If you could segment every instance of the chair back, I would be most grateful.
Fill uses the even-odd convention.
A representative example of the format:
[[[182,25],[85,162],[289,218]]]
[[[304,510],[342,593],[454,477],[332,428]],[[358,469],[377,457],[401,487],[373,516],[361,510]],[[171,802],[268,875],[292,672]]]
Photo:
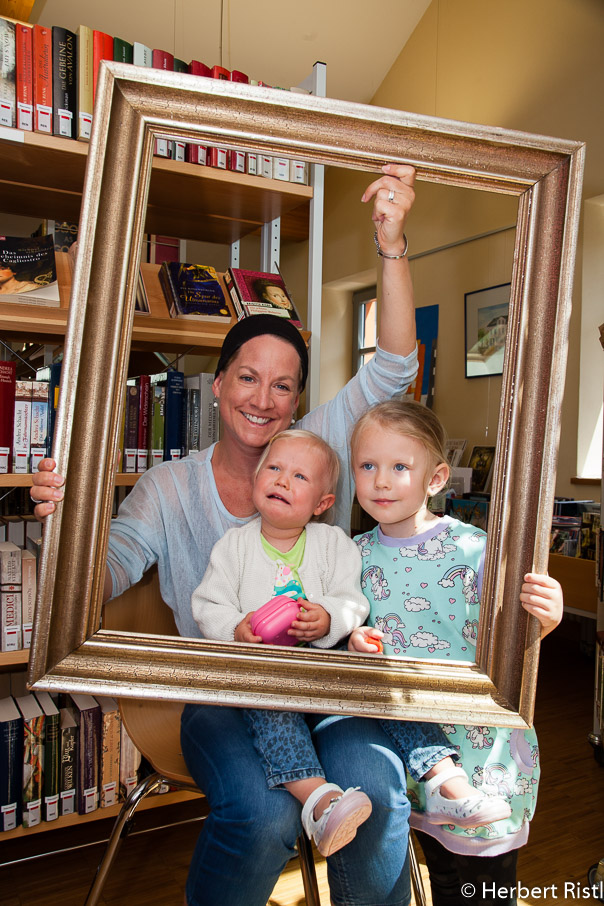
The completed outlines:
[[[180,739],[180,720],[184,704],[180,702],[122,698],[119,702],[123,722],[129,736],[136,747],[159,773],[182,784],[194,785],[181,752]],[[105,605],[103,616],[103,628],[121,631],[132,631],[161,635],[178,635],[171,609],[161,599],[157,571],[154,567],[146,573],[139,583]]]

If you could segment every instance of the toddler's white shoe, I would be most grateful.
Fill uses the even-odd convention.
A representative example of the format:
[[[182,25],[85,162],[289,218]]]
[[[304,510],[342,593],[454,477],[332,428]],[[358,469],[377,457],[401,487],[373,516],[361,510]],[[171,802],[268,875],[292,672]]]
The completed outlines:
[[[309,796],[302,809],[302,824],[308,837],[313,839],[320,853],[325,856],[331,855],[349,843],[355,837],[358,827],[371,815],[372,805],[369,797],[358,788],[348,788],[345,792],[337,785],[325,782]],[[313,817],[314,807],[321,798],[331,790],[338,795],[333,798],[318,820]]]
[[[463,828],[469,828],[483,826],[506,818],[511,815],[511,809],[508,802],[501,797],[493,796],[478,792],[474,795],[458,799],[446,799],[439,791],[443,783],[456,776],[462,776],[467,779],[466,773],[460,768],[453,767],[441,772],[424,783],[426,800],[425,815],[428,822],[435,825],[454,824]]]

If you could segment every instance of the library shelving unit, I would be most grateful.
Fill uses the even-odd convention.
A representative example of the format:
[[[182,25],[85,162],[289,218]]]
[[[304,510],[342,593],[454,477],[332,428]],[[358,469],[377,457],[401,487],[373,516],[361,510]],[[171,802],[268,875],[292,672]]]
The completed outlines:
[[[318,380],[323,208],[323,167],[311,166],[310,185],[300,185],[154,157],[144,232],[229,245],[231,266],[239,266],[239,243],[245,236],[260,235],[260,270],[270,271],[278,261],[281,242],[308,242],[309,281],[306,341],[314,333],[307,399],[312,407],[318,398]],[[0,127],[0,214],[42,218],[49,217],[75,222],[79,220],[88,147],[84,142]],[[142,264],[142,268],[151,312],[134,316],[131,350],[163,351],[217,356],[228,326],[170,318],[157,276],[158,266]],[[43,344],[62,344],[66,332],[71,280],[68,254],[56,254],[61,306],[56,308],[0,302],[0,336],[6,341],[35,340]],[[58,828],[78,820],[93,820],[116,814],[117,806],[81,816],[71,816],[28,829],[21,828],[2,834],[2,839]],[[27,663],[28,651],[0,653],[0,672],[22,669]],[[313,94],[325,96],[325,65],[318,62],[305,84]],[[0,489],[31,485],[31,475],[0,475]],[[169,804],[192,795],[180,792],[149,797],[147,806]],[[137,479],[137,474],[117,474],[115,486],[132,485]],[[153,577],[151,585],[158,595],[157,579]]]

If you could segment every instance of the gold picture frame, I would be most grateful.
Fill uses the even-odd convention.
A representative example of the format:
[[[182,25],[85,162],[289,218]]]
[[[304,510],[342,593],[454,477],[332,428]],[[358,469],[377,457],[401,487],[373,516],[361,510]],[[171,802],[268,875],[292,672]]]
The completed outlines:
[[[584,144],[285,92],[118,64],[102,64],[83,197],[78,256],[74,273],[54,449],[58,471],[66,477],[65,497],[45,529],[28,683],[35,689],[78,691],[136,697],[439,721],[524,727],[532,722],[540,628],[517,604],[523,575],[528,569],[546,570],[584,155]],[[135,301],[138,266],[155,137],[159,136],[266,152],[317,163],[378,172],[385,161],[415,165],[418,179],[515,195],[519,205],[508,332],[498,435],[479,638],[475,665],[215,642],[99,629],[119,418]]]

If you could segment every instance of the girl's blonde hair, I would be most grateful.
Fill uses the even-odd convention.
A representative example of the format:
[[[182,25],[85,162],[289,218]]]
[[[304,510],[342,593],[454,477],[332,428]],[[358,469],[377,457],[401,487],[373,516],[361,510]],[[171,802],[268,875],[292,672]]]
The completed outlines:
[[[337,454],[323,438],[305,429],[287,429],[273,436],[262,453],[254,474],[257,475],[263,465],[274,442],[281,439],[297,440],[304,439],[314,445],[323,455],[326,466],[325,476],[326,480],[325,493],[335,493],[340,472],[340,463]]]
[[[417,402],[403,397],[380,403],[369,409],[356,423],[351,438],[351,453],[353,461],[360,434],[366,427],[376,424],[382,427],[416,439],[421,442],[430,456],[434,466],[447,462],[446,447],[446,435],[443,425],[433,411]]]

